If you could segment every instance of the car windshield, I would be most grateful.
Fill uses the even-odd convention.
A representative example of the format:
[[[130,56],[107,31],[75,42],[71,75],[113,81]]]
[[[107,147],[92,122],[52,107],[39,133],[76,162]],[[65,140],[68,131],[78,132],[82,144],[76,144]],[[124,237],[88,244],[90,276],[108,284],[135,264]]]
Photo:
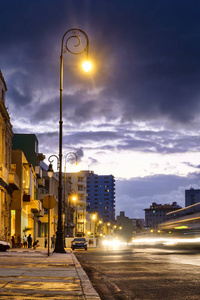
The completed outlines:
[[[74,241],[85,241],[85,238],[75,238]]]

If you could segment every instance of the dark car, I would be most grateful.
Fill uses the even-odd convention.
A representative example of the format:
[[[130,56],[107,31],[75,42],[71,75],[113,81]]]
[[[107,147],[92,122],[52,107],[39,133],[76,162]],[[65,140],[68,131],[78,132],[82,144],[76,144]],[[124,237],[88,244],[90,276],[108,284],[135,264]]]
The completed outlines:
[[[87,242],[85,238],[73,238],[75,239],[71,242],[71,246],[72,250],[79,249],[83,249],[87,250]]]
[[[10,243],[4,241],[0,241],[0,251],[5,251],[9,249],[10,249]]]

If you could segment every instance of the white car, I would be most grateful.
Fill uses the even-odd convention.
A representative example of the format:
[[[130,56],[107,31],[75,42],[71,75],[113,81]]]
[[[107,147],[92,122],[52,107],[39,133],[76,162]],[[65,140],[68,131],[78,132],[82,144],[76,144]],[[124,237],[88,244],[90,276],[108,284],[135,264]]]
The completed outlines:
[[[5,251],[9,249],[10,249],[10,243],[4,241],[0,241],[0,251]]]

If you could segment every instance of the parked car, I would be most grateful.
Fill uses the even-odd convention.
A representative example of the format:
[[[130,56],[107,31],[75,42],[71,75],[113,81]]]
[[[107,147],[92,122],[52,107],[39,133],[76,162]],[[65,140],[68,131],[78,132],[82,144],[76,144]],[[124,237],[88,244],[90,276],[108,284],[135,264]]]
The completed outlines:
[[[87,250],[87,242],[85,238],[74,238],[74,239],[71,243],[71,248],[72,250],[79,249],[83,249]]]
[[[5,251],[9,249],[10,249],[10,243],[4,241],[0,241],[0,251]]]

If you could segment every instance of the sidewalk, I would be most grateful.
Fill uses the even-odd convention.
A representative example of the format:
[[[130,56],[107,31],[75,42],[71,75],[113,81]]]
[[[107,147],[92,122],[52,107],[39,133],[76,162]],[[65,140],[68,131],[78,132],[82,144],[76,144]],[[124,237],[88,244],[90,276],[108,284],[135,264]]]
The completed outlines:
[[[67,254],[50,253],[50,256],[47,256],[47,249],[41,249],[37,250],[31,249],[11,249],[5,252],[0,252],[0,299],[13,300],[24,300],[22,299],[31,300],[39,299],[43,298],[49,300],[58,299],[75,300],[100,300],[99,296],[93,287],[87,276],[75,256],[70,249],[66,249]]]

